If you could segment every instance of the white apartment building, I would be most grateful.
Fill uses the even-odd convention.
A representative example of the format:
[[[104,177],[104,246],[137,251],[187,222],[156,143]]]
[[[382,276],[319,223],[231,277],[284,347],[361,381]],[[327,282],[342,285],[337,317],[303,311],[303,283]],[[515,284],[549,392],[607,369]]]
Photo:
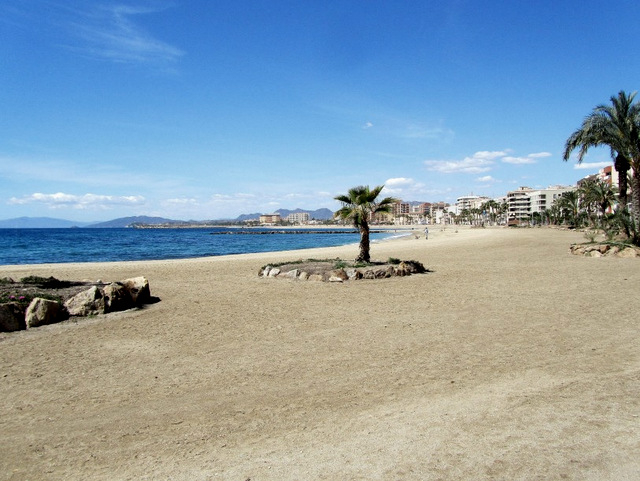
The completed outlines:
[[[459,213],[466,209],[467,210],[480,208],[484,203],[491,199],[487,197],[481,196],[470,195],[468,196],[464,196],[457,198],[456,205],[456,212]]]
[[[310,218],[310,214],[305,212],[298,212],[296,213],[291,213],[284,219],[287,221],[293,224],[300,224],[300,225],[309,223]]]
[[[529,219],[532,213],[540,213],[547,209],[551,208],[555,200],[565,192],[576,189],[575,187],[563,186],[551,186],[545,189],[533,189],[529,187],[523,186],[516,190],[508,192],[506,198],[508,206],[508,213],[509,220],[518,220]]]

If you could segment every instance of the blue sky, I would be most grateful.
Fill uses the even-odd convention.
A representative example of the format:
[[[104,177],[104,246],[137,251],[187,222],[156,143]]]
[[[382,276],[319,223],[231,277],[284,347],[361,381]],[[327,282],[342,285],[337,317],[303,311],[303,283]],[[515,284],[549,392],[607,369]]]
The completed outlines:
[[[408,200],[455,202],[460,195],[500,196],[519,186],[568,185],[610,163],[609,150],[593,150],[578,169],[575,162],[562,163],[563,143],[592,109],[620,91],[637,91],[640,69],[637,53],[640,4],[637,0],[422,1],[212,1],[204,0],[140,1],[20,0],[0,3],[0,219],[24,216],[49,216],[81,221],[105,220],[129,215],[156,215],[179,219],[214,219],[286,208],[339,208],[333,197],[356,185],[387,185],[387,193]]]

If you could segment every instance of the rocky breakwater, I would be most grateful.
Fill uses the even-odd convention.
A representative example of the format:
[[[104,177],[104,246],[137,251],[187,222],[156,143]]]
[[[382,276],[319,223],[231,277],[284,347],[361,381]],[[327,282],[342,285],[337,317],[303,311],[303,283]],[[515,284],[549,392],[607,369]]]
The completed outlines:
[[[54,278],[26,278],[16,281],[9,278],[0,279],[0,333],[27,329],[63,321],[72,317],[81,317],[126,310],[139,307],[159,300],[151,296],[148,279],[141,276],[114,283],[61,281]]]
[[[326,261],[310,261],[298,261],[294,263],[274,265],[267,265],[261,268],[258,275],[263,278],[274,278],[298,280],[302,281],[341,282],[365,279],[381,279],[430,272],[419,261],[400,261],[396,263],[380,263],[363,266],[340,265],[344,262]]]
[[[634,246],[622,244],[604,244],[591,243],[587,244],[572,244],[570,247],[570,253],[587,257],[614,257],[631,258],[640,257],[640,248]]]

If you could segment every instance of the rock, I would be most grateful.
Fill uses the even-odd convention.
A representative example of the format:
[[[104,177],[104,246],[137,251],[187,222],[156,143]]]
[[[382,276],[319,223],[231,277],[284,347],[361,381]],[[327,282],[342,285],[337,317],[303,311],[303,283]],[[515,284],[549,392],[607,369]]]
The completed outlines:
[[[374,279],[376,278],[376,274],[374,270],[370,269],[368,269],[363,272],[363,278],[366,279]]]
[[[275,277],[279,275],[281,271],[277,268],[272,268],[269,270],[268,277],[271,277],[269,278]]]
[[[329,273],[329,279],[331,282],[331,278],[337,278],[341,280],[339,281],[344,281],[349,279],[348,275],[347,274],[344,269],[335,269]]]
[[[139,305],[147,303],[151,300],[150,291],[148,280],[145,277],[142,276],[123,280],[121,283],[128,291],[131,298],[134,304]]]
[[[301,280],[308,280],[310,275],[307,272],[303,271],[301,271],[299,277],[297,277]]]
[[[261,269],[259,276],[266,277],[268,277],[269,273],[269,272],[272,268],[272,267],[268,265]]]
[[[81,292],[70,298],[63,304],[71,316],[85,316],[105,313],[105,301],[102,293],[98,287],[94,286],[89,289]]]
[[[619,247],[614,245],[615,246],[611,246],[609,250],[606,252],[606,256],[616,256],[620,250],[620,248]]]
[[[8,303],[0,304],[0,332],[9,332],[26,329],[25,318],[25,313],[22,307],[17,303]]]
[[[300,270],[298,269],[294,269],[290,271],[289,271],[283,275],[288,278],[294,279],[298,277],[300,273]]]
[[[395,269],[393,266],[389,266],[385,268],[381,268],[374,270],[374,276],[376,279],[389,278],[395,275]]]
[[[627,247],[617,252],[617,257],[624,258],[633,258],[638,257],[638,252],[635,248],[631,247]]]
[[[363,276],[362,272],[355,268],[350,268],[345,270],[349,280],[357,280],[362,278]]]
[[[323,281],[323,275],[321,274],[313,274],[309,276],[308,280],[311,281]]]
[[[113,312],[126,310],[135,307],[135,304],[132,299],[128,289],[120,283],[111,283],[103,288],[103,294],[105,306],[105,312]]]
[[[411,261],[403,261],[399,264],[398,268],[403,269],[407,274],[426,273],[427,271],[423,264],[417,261],[409,260]]]
[[[602,254],[599,249],[593,249],[586,252],[586,255],[590,257],[602,257]]]
[[[336,276],[329,276],[328,281],[328,282],[337,283],[341,283],[345,281],[340,277]]]
[[[44,325],[60,322],[68,318],[68,314],[61,304],[56,301],[40,298],[34,298],[31,302],[26,311],[25,318],[25,323],[27,329]]]

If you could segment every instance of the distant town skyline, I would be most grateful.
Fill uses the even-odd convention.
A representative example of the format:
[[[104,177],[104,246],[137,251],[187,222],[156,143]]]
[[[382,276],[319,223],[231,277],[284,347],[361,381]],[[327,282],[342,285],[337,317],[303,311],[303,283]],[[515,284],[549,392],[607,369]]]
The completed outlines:
[[[82,222],[141,215],[194,220],[234,218],[243,213],[273,212],[280,208],[338,209],[334,197],[359,184],[385,185],[385,194],[408,200],[454,203],[458,197],[472,194],[494,198],[525,185],[534,188],[571,184],[611,163],[609,149],[593,149],[582,164],[561,161],[565,140],[596,105],[606,103],[621,90],[637,91],[640,66],[628,53],[636,41],[640,2],[623,0],[609,6],[595,0],[556,2],[443,1],[369,2],[347,0],[294,4],[256,0],[245,2],[173,1],[89,2],[71,6],[62,0],[31,0],[0,4],[0,59],[5,66],[0,83],[0,220],[25,216],[62,218]]]

